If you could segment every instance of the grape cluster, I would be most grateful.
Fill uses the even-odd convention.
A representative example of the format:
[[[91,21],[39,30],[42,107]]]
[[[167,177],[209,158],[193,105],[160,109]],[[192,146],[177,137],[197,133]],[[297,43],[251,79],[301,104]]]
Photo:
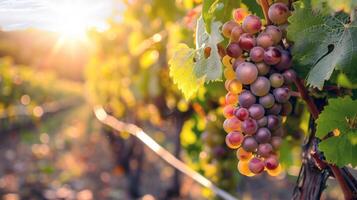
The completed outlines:
[[[282,3],[275,3],[269,9],[268,15],[270,20],[274,25],[268,25],[264,27],[259,17],[252,15],[246,15],[242,21],[241,9],[237,9],[233,15],[234,20],[226,22],[222,27],[222,34],[231,41],[226,48],[226,55],[222,58],[222,62],[225,67],[224,74],[226,79],[225,86],[228,92],[226,96],[226,103],[223,109],[223,113],[226,119],[223,124],[223,128],[227,132],[226,139],[227,146],[233,149],[237,149],[238,169],[241,174],[248,176],[259,174],[265,170],[272,176],[278,175],[281,171],[281,166],[278,159],[278,150],[282,142],[282,137],[284,133],[282,126],[282,116],[286,116],[290,114],[292,110],[292,105],[289,101],[291,94],[291,84],[296,75],[294,71],[290,69],[292,65],[292,55],[285,49],[283,39],[284,35],[282,25],[286,24],[290,12],[287,6]],[[237,15],[241,19],[236,19]]]

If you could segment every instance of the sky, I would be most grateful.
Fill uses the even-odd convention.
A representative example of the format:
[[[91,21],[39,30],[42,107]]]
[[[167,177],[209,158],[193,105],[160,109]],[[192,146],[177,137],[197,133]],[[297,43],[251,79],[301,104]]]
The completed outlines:
[[[114,4],[114,0],[0,0],[0,29],[5,30],[18,30],[30,28],[34,28],[55,31],[66,28],[69,29],[79,24],[85,28],[90,28],[94,27],[101,29],[105,27],[107,18],[112,14]]]

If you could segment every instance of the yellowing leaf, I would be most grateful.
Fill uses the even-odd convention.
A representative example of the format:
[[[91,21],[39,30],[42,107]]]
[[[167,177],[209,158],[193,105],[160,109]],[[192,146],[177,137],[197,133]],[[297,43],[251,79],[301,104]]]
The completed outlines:
[[[183,93],[186,99],[190,99],[198,90],[202,86],[204,82],[204,77],[197,77],[194,72],[194,61],[193,61],[195,54],[195,50],[190,48],[184,44],[180,44],[174,49],[174,53],[172,57],[169,61],[170,69],[170,76],[173,80],[173,81]]]

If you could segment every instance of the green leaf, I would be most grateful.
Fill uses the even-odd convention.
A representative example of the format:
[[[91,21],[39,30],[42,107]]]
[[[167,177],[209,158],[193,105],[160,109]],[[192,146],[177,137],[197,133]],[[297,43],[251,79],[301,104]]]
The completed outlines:
[[[196,77],[194,70],[194,61],[193,61],[195,54],[195,50],[189,47],[185,44],[179,44],[174,50],[174,56],[169,60],[170,70],[170,76],[173,80],[173,81],[183,93],[186,99],[190,99],[198,90],[202,86],[204,82],[204,77]]]
[[[208,33],[211,33],[211,28],[212,22],[216,21],[225,22],[232,18],[232,13],[233,9],[238,8],[240,5],[240,0],[204,0],[203,3],[202,11],[203,19],[204,20],[206,29]]]
[[[219,30],[222,24],[221,22],[212,22],[212,31],[209,35],[205,30],[203,19],[204,18],[200,17],[197,22],[196,35],[196,49],[197,51],[195,67],[195,73],[197,77],[201,77],[205,76],[205,82],[220,80],[222,73],[222,65],[220,60],[220,56],[218,52],[217,44],[224,40]],[[209,47],[211,48],[210,56],[207,59],[204,54],[204,48]]]
[[[312,0],[311,3],[312,1],[313,8],[324,9],[326,9],[326,6],[329,6],[328,7],[327,11],[331,11],[330,9],[332,9],[334,11],[344,11],[348,13],[352,12],[350,11],[357,7],[357,0]]]
[[[357,71],[354,66],[357,61],[357,22],[349,23],[349,16],[343,13],[339,13],[334,16],[322,14],[322,13],[312,9],[310,4],[306,1],[302,2],[301,1],[294,4],[295,10],[289,20],[290,24],[288,28],[288,38],[294,42],[293,52],[294,58],[297,61],[304,67],[310,69],[310,70],[307,76],[307,81],[309,85],[322,89],[325,80],[329,80],[334,70],[336,69],[340,70],[346,74],[351,82],[353,83],[357,82]]]
[[[338,129],[339,135],[327,139],[322,141],[319,145],[320,150],[323,151],[327,159],[328,160],[340,166],[348,164],[357,165],[357,157],[352,155],[357,151],[357,101],[353,100],[349,97],[344,98],[330,99],[328,104],[320,115],[317,121],[317,125],[316,136],[322,139],[326,134],[334,130]]]

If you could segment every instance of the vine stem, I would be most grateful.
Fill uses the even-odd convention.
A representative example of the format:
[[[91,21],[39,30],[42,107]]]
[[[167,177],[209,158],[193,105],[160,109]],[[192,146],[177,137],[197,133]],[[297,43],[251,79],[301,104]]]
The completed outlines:
[[[271,25],[271,22],[268,16],[268,14],[269,4],[267,0],[260,0],[260,5],[262,8],[263,13],[266,21],[268,26],[270,23]]]
[[[294,84],[295,84],[299,92],[301,97],[306,103],[312,116],[314,119],[315,120],[317,119],[320,112],[318,109],[311,96],[309,96],[308,91],[304,85],[302,80],[298,77],[297,76],[294,80]]]
[[[353,199],[353,195],[351,191],[347,185],[343,177],[339,168],[334,165],[330,164],[332,165],[329,165],[331,170],[339,184],[343,192],[344,196],[346,200],[351,200]]]

